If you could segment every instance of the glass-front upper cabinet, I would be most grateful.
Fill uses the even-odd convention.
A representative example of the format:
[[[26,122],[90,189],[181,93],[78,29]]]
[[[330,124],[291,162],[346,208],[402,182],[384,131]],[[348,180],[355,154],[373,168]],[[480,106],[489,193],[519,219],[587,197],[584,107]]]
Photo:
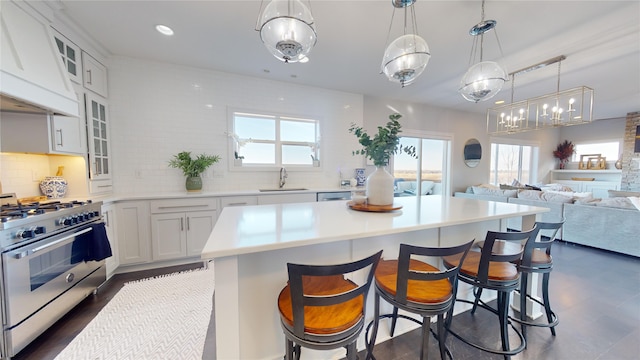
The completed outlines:
[[[91,180],[95,180],[110,179],[112,170],[111,163],[111,158],[110,139],[108,109],[106,99],[90,93],[85,93],[86,99],[87,132],[89,155],[89,176]]]
[[[73,43],[63,35],[58,32],[54,29],[53,31],[55,42],[69,76],[70,80],[78,84],[82,84],[82,80],[81,76],[82,72],[81,65],[82,67],[80,48]]]

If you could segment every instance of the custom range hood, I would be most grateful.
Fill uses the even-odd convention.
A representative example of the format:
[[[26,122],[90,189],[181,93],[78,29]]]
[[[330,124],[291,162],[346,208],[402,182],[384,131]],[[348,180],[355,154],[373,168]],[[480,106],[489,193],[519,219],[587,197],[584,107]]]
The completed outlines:
[[[1,1],[0,12],[0,110],[31,112],[43,112],[75,116],[79,116],[77,97],[72,86],[54,42],[50,28],[45,21],[39,21],[27,11],[28,4],[21,0],[20,5],[13,1]]]

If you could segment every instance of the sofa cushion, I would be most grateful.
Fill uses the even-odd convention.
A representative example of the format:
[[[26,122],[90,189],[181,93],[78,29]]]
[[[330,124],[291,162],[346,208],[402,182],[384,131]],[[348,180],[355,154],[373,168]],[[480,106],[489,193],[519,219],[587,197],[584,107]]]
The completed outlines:
[[[567,203],[573,203],[574,199],[570,192],[567,195],[558,193],[544,191],[528,190],[524,190],[519,192],[517,197],[522,199],[544,201],[548,202]]]
[[[581,201],[577,201],[578,204],[585,205],[590,205],[600,207],[606,207],[622,209],[638,210],[634,204],[629,198],[625,197],[615,197],[613,198],[597,198],[589,200]]]
[[[628,191],[608,190],[608,194],[610,198],[615,197],[640,197],[640,192]]]

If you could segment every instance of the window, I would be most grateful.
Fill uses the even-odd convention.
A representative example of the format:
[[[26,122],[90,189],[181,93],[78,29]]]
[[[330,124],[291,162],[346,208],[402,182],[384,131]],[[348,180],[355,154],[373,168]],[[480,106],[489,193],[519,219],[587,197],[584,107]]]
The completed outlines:
[[[414,146],[416,149],[417,158],[412,157],[406,153],[396,154],[393,159],[393,173],[396,183],[395,196],[406,196],[419,195],[417,191],[418,181],[420,184],[420,191],[423,195],[430,194],[439,194],[443,193],[443,179],[446,179],[446,172],[449,147],[449,140],[417,137],[401,137],[401,144],[404,146]]]
[[[233,112],[231,139],[236,159],[242,159],[242,166],[318,166],[319,156],[319,124],[318,120],[300,118],[239,112]]]
[[[495,185],[504,184],[511,184],[515,179],[524,184],[528,184],[532,183],[532,160],[535,148],[533,146],[493,143],[491,145],[491,166],[490,183]]]
[[[580,161],[580,155],[588,155],[599,154],[609,160],[618,159],[621,152],[620,149],[620,142],[616,141],[615,142],[595,143],[584,143],[580,144],[576,143],[575,148],[576,151],[573,156],[571,160],[574,161]]]

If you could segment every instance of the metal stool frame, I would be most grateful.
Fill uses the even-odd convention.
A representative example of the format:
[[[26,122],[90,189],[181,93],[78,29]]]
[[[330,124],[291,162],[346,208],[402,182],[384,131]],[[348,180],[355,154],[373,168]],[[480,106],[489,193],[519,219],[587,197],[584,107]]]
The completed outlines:
[[[520,284],[520,271],[514,279],[492,279],[489,275],[489,270],[491,263],[513,263],[521,260],[524,250],[521,246],[517,252],[510,254],[499,254],[492,251],[496,240],[521,242],[525,244],[535,238],[538,231],[536,226],[530,230],[522,232],[500,232],[488,231],[481,251],[478,269],[474,275],[466,274],[462,265],[458,279],[474,287],[475,302],[464,299],[457,299],[455,301],[473,304],[472,315],[478,306],[497,315],[499,319],[502,350],[490,348],[482,344],[478,344],[466,339],[451,329],[453,306],[447,319],[446,328],[448,332],[461,341],[477,349],[491,353],[503,355],[507,360],[512,355],[522,352],[526,346],[526,340],[520,331],[518,331],[509,318],[508,313],[511,292],[519,288]],[[482,289],[497,290],[497,305],[495,309],[480,300]],[[510,348],[508,330],[510,325],[520,340],[520,345],[514,349]]]
[[[327,350],[345,347],[347,351],[347,360],[353,360],[357,358],[356,342],[364,324],[367,295],[372,282],[374,273],[382,253],[382,250],[366,258],[353,262],[334,265],[319,265],[287,264],[292,305],[293,317],[293,328],[281,319],[281,326],[285,336],[285,360],[300,359],[301,346],[319,350]],[[311,334],[305,331],[305,306],[329,306],[346,302],[360,296],[363,297],[362,315],[359,321],[348,329],[338,333],[325,335]],[[366,268],[370,267],[365,282],[346,292],[322,296],[318,295],[306,295],[303,291],[303,276],[334,276],[352,273]]]
[[[367,359],[375,359],[373,352],[380,318],[392,318],[391,335],[392,337],[398,317],[412,321],[422,325],[422,339],[420,359],[424,360],[428,359],[429,333],[433,334],[439,342],[440,357],[444,359],[447,352],[452,359],[451,353],[445,347],[445,338],[446,334],[444,316],[452,307],[455,301],[457,290],[457,279],[460,267],[454,267],[440,271],[434,272],[418,271],[410,269],[411,255],[438,257],[462,254],[460,265],[463,261],[472,246],[474,239],[466,243],[458,246],[437,248],[423,247],[401,244],[398,259],[396,278],[396,291],[394,295],[381,287],[377,280],[375,288],[375,309],[374,320],[368,325],[365,335],[367,342]],[[447,279],[452,289],[450,297],[444,301],[430,303],[407,300],[407,295],[409,280],[423,282],[422,286],[429,286],[429,282],[437,281]],[[380,298],[394,306],[393,314],[380,315]],[[422,316],[422,321],[403,315],[397,315],[399,309]],[[437,316],[437,335],[431,331],[431,316]],[[370,340],[368,336],[369,329],[373,324],[373,330]]]

